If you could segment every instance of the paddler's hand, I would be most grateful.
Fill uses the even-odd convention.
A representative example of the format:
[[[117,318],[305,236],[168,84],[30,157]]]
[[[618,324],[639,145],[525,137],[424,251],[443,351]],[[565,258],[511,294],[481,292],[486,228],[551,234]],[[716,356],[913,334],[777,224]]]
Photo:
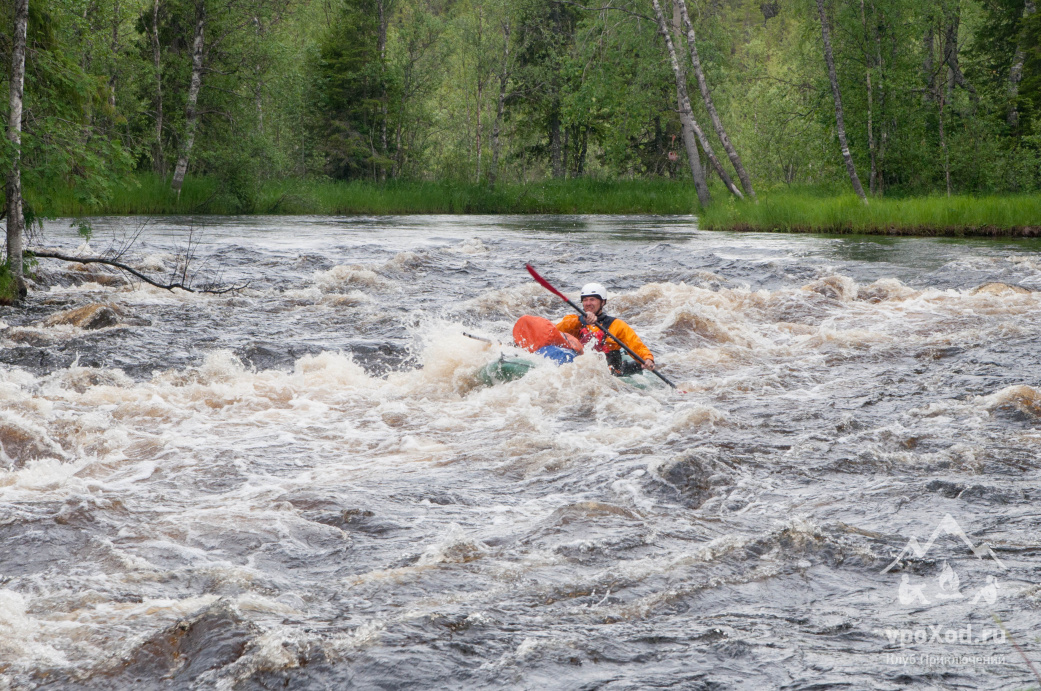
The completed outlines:
[[[642,364],[642,368],[646,370],[655,370],[655,365],[653,359],[646,359]]]
[[[596,325],[598,321],[598,316],[594,313],[586,310],[585,315],[586,324],[590,326]]]

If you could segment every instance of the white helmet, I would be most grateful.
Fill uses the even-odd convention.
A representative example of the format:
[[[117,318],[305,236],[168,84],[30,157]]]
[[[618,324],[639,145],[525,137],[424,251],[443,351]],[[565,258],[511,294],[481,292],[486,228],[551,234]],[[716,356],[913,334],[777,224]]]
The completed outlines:
[[[581,292],[581,298],[583,299],[590,296],[598,298],[606,302],[607,298],[607,292],[603,285],[593,282],[595,283],[589,283],[583,286]]]

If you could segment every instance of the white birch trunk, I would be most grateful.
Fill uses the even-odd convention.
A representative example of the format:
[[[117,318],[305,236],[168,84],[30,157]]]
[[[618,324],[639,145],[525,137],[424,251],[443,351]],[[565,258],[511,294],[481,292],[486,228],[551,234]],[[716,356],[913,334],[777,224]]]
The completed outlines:
[[[754,199],[755,193],[750,178],[743,165],[740,157],[728,136],[713,101],[709,87],[702,68],[696,46],[696,36],[687,9],[685,0],[674,0],[679,10],[686,30],[686,37],[693,67],[704,104],[717,134],[740,180],[744,192]]]
[[[710,199],[704,172],[701,164],[694,132],[694,121],[684,78],[677,59],[669,28],[665,20],[658,0],[652,0],[659,29],[665,40],[675,78],[682,135],[699,202],[703,208],[708,206]]]
[[[488,175],[489,183],[494,185],[497,179],[500,150],[500,136],[504,113],[504,107],[506,96],[506,89],[509,72],[510,25],[508,18],[503,24],[503,38],[504,44],[502,60],[499,78],[499,91],[497,103],[496,117],[494,122],[492,134],[492,156]]]
[[[156,84],[156,112],[155,127],[156,151],[153,166],[154,171],[165,179],[166,169],[166,163],[162,137],[163,125],[163,100],[161,66],[161,50],[158,32],[158,16],[160,4],[160,0],[153,0],[152,16],[153,20],[151,40],[152,45]]]
[[[204,36],[205,22],[205,8],[203,0],[197,0],[197,15],[193,42],[192,63],[192,70],[186,108],[186,116],[185,137],[178,158],[172,181],[172,189],[180,194],[194,142],[195,131],[198,123],[198,112],[197,107],[198,97],[202,82]]]
[[[876,193],[876,181],[877,173],[876,148],[873,131],[873,91],[871,77],[873,57],[870,53],[870,47],[865,49],[866,71],[867,123],[867,130],[870,159],[869,192],[873,197]],[[864,0],[860,0],[860,10],[865,39],[868,39],[868,30]]]
[[[1022,79],[1025,60],[1025,50],[1021,39],[1018,43],[1010,71],[1007,93],[1009,102],[1007,117],[1007,124],[1015,130],[1019,124],[1019,116],[1017,103],[1019,86]],[[1034,0],[1026,0],[1022,16],[1023,23],[1036,12],[1036,6]]]
[[[841,150],[848,174],[855,192],[866,205],[868,202],[854,165],[849,148],[846,135],[841,97],[834,62],[829,30],[822,0],[816,0],[821,26],[825,57],[834,100],[837,129]]]
[[[388,92],[386,78],[386,53],[388,10],[387,4],[390,0],[377,0],[379,29],[378,38],[378,49],[380,57],[381,111],[381,128],[380,135],[381,149],[380,178],[381,182],[386,180],[387,173],[385,163],[388,152],[387,128],[388,108]]]
[[[14,0],[14,34],[12,38],[12,57],[9,96],[9,113],[7,137],[11,145],[13,159],[7,181],[7,255],[10,271],[14,276],[21,293],[24,286],[22,279],[23,273],[23,245],[24,223],[21,178],[20,172],[21,156],[21,142],[27,29],[28,19],[28,0]]]

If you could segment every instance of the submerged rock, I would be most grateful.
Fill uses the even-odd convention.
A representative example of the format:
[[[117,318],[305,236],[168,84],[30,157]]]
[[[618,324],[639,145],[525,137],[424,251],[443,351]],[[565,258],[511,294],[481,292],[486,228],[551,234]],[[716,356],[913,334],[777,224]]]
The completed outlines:
[[[999,282],[990,282],[981,285],[971,291],[972,295],[985,294],[999,296],[1013,294],[1027,294],[1033,291],[1021,287]]]
[[[98,303],[93,303],[82,307],[63,311],[50,316],[41,325],[46,326],[70,325],[89,330],[113,326],[119,323],[119,312],[114,306]]]
[[[850,278],[843,276],[828,276],[802,287],[802,290],[815,292],[828,298],[843,301],[848,301],[857,297],[858,288],[856,283]]]
[[[243,618],[237,609],[229,601],[223,599],[217,601],[192,617],[184,619],[156,633],[133,648],[123,659],[114,660],[80,688],[188,688],[210,685],[199,681],[209,672],[229,665],[240,659],[258,632],[255,625]]]

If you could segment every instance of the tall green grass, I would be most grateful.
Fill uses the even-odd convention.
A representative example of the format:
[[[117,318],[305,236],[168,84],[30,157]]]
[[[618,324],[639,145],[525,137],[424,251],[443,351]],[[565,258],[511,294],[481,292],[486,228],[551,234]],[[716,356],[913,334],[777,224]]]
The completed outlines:
[[[50,190],[33,201],[41,213],[51,216],[202,214],[300,214],[363,215],[406,214],[698,214],[701,228],[719,230],[926,235],[1035,235],[1041,233],[1041,195],[925,197],[871,199],[867,206],[852,195],[810,188],[762,191],[758,201],[736,200],[717,186],[710,207],[700,210],[692,183],[663,180],[556,180],[491,186],[453,182],[395,181],[380,185],[373,182],[293,179],[264,182],[246,190],[228,191],[212,178],[188,177],[179,197],[169,189],[168,182],[154,175],[136,175],[127,179],[102,208],[87,207],[66,190]]]
[[[700,226],[707,229],[834,233],[863,233],[909,235],[988,235],[1037,234],[1041,229],[1041,195],[973,196],[941,196],[870,199],[866,206],[854,195],[821,196],[797,192],[764,193],[758,202],[726,200],[711,206],[701,215]]]
[[[154,175],[138,175],[127,179],[126,184],[113,192],[110,200],[101,208],[86,207],[67,191],[49,191],[36,202],[44,213],[51,216],[191,214],[323,214],[346,215],[419,214],[691,214],[698,208],[693,186],[685,183],[661,180],[607,181],[588,180],[551,180],[528,184],[506,184],[494,186],[449,182],[395,181],[381,185],[364,181],[298,180],[267,181],[245,195],[239,190],[237,195],[225,190],[214,180],[196,177],[186,179],[180,197],[171,191],[167,182]]]

